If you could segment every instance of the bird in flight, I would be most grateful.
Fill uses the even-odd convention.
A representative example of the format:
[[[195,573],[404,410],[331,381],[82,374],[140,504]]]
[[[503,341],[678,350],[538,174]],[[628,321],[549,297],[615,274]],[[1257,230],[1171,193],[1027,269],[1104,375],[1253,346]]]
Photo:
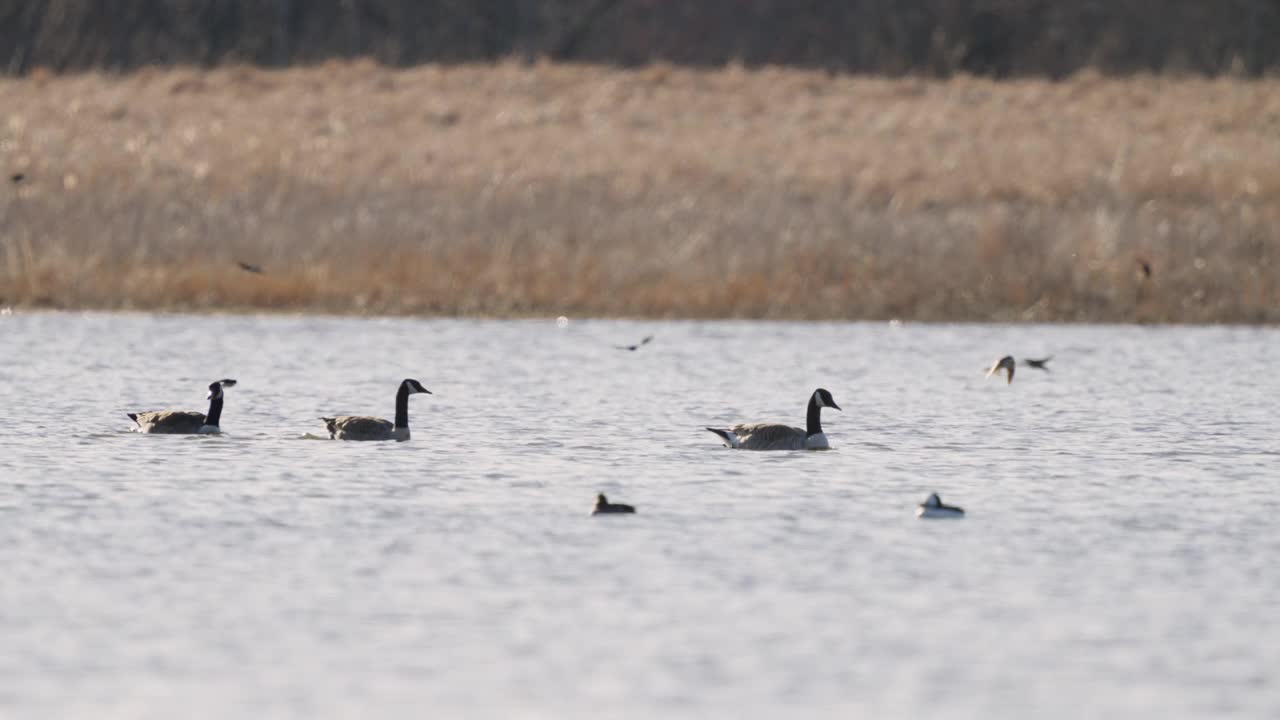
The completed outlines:
[[[241,261],[237,261],[237,265],[243,270],[250,273],[262,274],[263,270],[260,266],[251,264]]]
[[[1149,279],[1152,274],[1152,269],[1150,263],[1146,260],[1142,258],[1136,258],[1135,261],[1139,271],[1143,279]]]
[[[988,378],[997,373],[1001,370],[1005,370],[1007,374],[1007,384],[1011,384],[1015,373],[1016,362],[1013,356],[1005,356],[994,363],[985,373]]]
[[[1054,356],[1048,356],[1041,359],[1024,359],[1022,363],[1028,367],[1048,371],[1050,370],[1046,365],[1052,358]]]
[[[614,348],[629,351],[635,351],[641,347],[649,343],[653,340],[653,336],[650,335],[643,338],[639,343],[630,345],[615,345]]]
[[[18,172],[20,173],[15,173],[10,176],[10,181],[15,185],[22,183],[26,177],[24,173]]]

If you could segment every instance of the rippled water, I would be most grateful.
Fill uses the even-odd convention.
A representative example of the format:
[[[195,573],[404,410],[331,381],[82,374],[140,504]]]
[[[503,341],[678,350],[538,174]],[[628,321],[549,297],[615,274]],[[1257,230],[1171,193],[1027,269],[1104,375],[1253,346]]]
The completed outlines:
[[[1280,495],[1275,488],[1280,460],[1276,329],[651,322],[390,320],[17,313],[0,319],[0,717],[781,717],[1276,717],[1280,710]],[[823,414],[834,452],[756,453],[725,450],[702,426],[748,420],[802,421],[809,393],[826,386],[845,410]],[[436,394],[411,398],[412,442],[363,444],[313,440],[322,413],[390,414],[400,378],[415,377]],[[129,432],[128,410],[203,409],[206,384],[231,376],[221,437],[146,436]],[[1004,353],[1056,356],[1048,373],[1022,368],[1011,386],[980,371]],[[916,521],[912,509],[931,490],[969,510],[963,521]],[[588,518],[597,490],[640,508],[635,517]],[[652,332],[657,340],[635,353],[612,349]]]

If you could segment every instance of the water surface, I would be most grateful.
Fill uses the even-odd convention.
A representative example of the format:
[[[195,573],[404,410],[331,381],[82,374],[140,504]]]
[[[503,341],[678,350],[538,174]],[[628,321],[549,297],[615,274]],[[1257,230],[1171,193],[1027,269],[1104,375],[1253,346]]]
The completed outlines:
[[[36,718],[619,717],[1274,717],[1280,714],[1280,517],[1277,330],[1239,328],[833,324],[725,322],[483,321],[14,313],[0,318],[0,675],[0,716]],[[831,453],[729,452],[703,426],[761,419],[802,423],[809,393],[826,386],[845,412],[824,412]],[[415,377],[436,394],[411,398],[412,442],[362,444],[313,440],[326,413],[390,414],[401,378]],[[126,411],[205,408],[205,385],[231,376],[220,438],[131,434]],[[1004,353],[1056,356],[1048,373],[1022,368],[1011,386],[981,370]],[[963,521],[918,522],[912,509],[931,490],[969,510]],[[640,507],[636,517],[588,518],[596,491]],[[652,333],[657,340],[635,353],[612,348]]]

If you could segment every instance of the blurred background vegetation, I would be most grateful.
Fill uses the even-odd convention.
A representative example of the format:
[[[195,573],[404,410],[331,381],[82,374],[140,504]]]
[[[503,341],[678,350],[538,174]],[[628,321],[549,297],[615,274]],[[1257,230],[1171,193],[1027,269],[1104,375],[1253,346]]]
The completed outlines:
[[[698,0],[9,0],[0,4],[0,201],[0,306],[495,315],[594,315],[1018,321],[1280,322],[1280,4],[1275,0]]]
[[[729,62],[797,66],[847,72],[1065,76],[1087,66],[1109,73],[1177,71],[1259,74],[1280,64],[1280,5],[1273,0],[701,0],[693,3],[664,0],[109,0],[10,0],[0,5],[0,60],[9,74],[21,74],[39,66],[58,71],[97,68],[127,70],[154,64],[220,65],[231,62],[279,67],[338,58],[371,57],[387,65],[490,61],[512,56],[629,65],[663,61],[684,65],[717,66]]]

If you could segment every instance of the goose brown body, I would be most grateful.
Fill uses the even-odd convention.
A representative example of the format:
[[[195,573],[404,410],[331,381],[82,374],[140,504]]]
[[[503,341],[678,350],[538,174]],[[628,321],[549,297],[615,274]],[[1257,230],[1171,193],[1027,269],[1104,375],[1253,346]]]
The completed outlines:
[[[396,427],[393,422],[380,418],[364,416],[338,416],[322,418],[332,439],[347,440],[391,440],[402,441],[410,439],[410,432],[408,427]]]
[[[206,424],[206,414],[192,411],[148,411],[150,412],[131,413],[127,415],[137,423],[139,432],[154,434],[198,434]]]

